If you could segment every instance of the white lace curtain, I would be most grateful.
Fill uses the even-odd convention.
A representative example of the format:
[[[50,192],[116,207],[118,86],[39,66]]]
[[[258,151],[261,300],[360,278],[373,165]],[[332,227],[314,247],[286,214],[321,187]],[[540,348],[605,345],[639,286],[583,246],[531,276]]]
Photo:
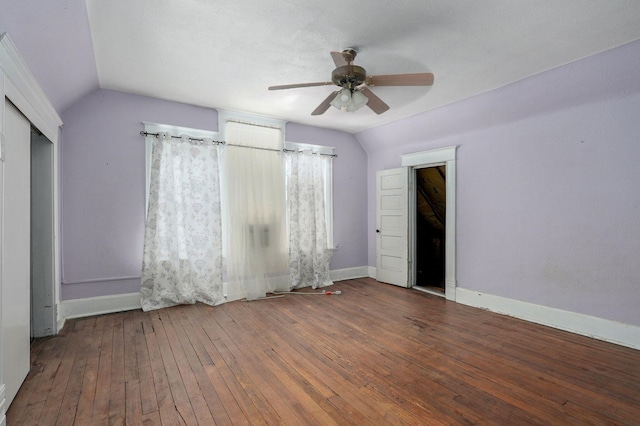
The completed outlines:
[[[224,302],[222,274],[222,237],[218,153],[217,146],[208,139],[202,143],[190,141],[188,137],[173,140],[168,133],[161,133],[153,142],[148,214],[145,232],[141,287],[142,308],[146,311],[180,304],[200,302],[215,305]]]
[[[291,288],[298,288],[310,286],[315,289],[333,284],[330,275],[330,269],[329,265],[332,253],[328,247],[325,214],[325,191],[324,184],[325,180],[323,175],[328,168],[326,163],[330,161],[330,158],[314,154],[309,151],[287,155],[287,180],[289,227],[289,254],[290,284]]]
[[[226,229],[226,252],[228,287],[231,298],[243,297],[250,300],[265,296],[269,292],[276,290],[289,290],[288,257],[288,249],[286,229],[286,219],[285,184],[282,157],[282,153],[278,151],[281,137],[279,129],[259,127],[239,123],[229,122],[226,126],[225,139],[230,146],[225,147],[223,173],[225,194],[224,198]]]
[[[226,138],[230,146],[220,149],[213,141],[195,142],[184,136],[180,139],[173,138],[166,132],[153,139],[148,212],[145,234],[141,290],[142,309],[146,311],[181,304],[200,302],[214,305],[241,298],[252,300],[277,290],[283,291],[310,286],[317,288],[332,284],[329,266],[331,252],[327,246],[324,176],[329,158],[309,153],[284,155],[277,150],[280,146],[280,130],[255,128],[237,123],[227,123]],[[223,291],[223,274],[228,284],[226,298]]]

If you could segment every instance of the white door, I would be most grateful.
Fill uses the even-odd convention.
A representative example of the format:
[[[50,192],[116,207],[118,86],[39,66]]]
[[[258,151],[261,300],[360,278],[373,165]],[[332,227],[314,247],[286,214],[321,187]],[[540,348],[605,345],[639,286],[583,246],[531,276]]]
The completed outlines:
[[[376,234],[377,238],[376,249],[376,279],[381,282],[393,284],[404,287],[409,287],[408,264],[408,194],[410,170],[407,166],[395,169],[378,171],[376,177]]]
[[[2,357],[4,380],[6,387],[6,407],[11,403],[28,372],[30,367],[30,145],[30,122],[9,102],[5,100],[5,133],[3,207],[2,266],[2,312],[3,350]]]

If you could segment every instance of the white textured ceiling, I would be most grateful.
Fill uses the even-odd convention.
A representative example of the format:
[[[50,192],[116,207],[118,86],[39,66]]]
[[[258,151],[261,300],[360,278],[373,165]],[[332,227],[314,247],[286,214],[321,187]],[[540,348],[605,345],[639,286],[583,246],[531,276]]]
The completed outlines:
[[[640,38],[640,1],[634,0],[419,0],[346,2],[342,0],[86,0],[100,87],[208,107],[259,114],[304,124],[356,132],[400,119],[500,87],[524,78]],[[422,72],[434,72],[435,82],[432,87],[378,87],[371,89],[392,108],[379,116],[367,108],[349,114],[331,107],[323,116],[310,116],[311,111],[336,88],[331,86],[269,91],[268,86],[294,83],[328,81],[334,66],[329,51],[357,47],[356,64],[364,67],[369,75]]]

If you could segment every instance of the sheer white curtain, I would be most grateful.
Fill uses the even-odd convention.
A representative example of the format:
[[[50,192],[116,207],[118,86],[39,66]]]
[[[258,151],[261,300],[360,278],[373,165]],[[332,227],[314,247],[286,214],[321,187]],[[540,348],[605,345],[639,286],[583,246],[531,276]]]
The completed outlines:
[[[279,129],[266,128],[233,122],[226,123],[225,138],[229,146],[224,147],[224,165],[223,170],[225,194],[224,198],[226,229],[226,244],[227,276],[229,294],[233,297],[244,297],[250,300],[265,296],[269,291],[289,289],[288,256],[288,247],[286,233],[286,217],[285,184],[282,153],[270,150],[279,150],[281,146],[281,134]]]
[[[153,143],[148,212],[145,231],[141,292],[142,309],[146,311],[180,304],[200,302],[215,305],[224,302],[222,278],[222,237],[220,191],[218,163],[218,148],[212,141],[206,140],[202,143],[190,141],[188,137],[173,140],[168,133],[160,133]]]
[[[329,265],[332,253],[328,247],[325,214],[324,174],[327,169],[326,162],[331,161],[329,157],[312,154],[310,150],[305,152],[287,155],[287,180],[289,223],[289,240],[290,250],[289,255],[290,277],[291,288],[297,288],[310,286],[317,288],[333,284],[330,275],[330,269]]]

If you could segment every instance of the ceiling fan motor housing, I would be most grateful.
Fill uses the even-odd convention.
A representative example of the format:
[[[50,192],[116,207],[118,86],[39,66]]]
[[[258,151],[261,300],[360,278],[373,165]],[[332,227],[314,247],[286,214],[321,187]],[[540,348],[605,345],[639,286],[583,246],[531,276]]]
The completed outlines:
[[[364,68],[356,65],[345,65],[337,68],[332,71],[332,81],[335,85],[346,88],[353,89],[362,84],[366,81],[366,72]]]

